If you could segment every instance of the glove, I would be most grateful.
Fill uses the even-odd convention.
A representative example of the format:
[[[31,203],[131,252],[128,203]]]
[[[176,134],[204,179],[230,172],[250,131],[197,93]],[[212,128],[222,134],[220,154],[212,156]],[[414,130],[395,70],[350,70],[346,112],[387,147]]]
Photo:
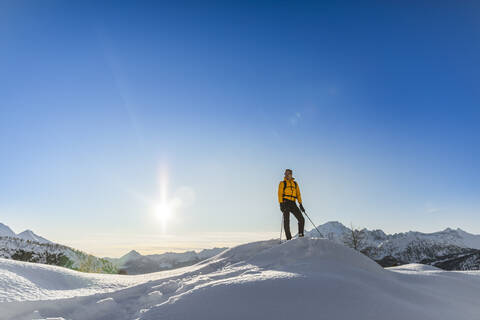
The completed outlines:
[[[305,208],[304,210],[303,204],[300,203],[299,208],[300,206],[300,210],[304,213],[305,213]]]
[[[280,204],[280,209],[283,213],[285,205],[285,204],[286,203],[282,202]]]

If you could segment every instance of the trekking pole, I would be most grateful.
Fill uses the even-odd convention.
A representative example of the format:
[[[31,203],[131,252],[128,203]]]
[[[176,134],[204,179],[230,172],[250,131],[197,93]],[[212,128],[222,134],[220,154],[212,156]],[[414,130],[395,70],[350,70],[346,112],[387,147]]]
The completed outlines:
[[[282,240],[282,236],[283,224],[283,215],[282,217],[281,223],[280,236],[280,245],[282,243],[281,238]]]
[[[320,237],[324,238],[323,237],[323,236],[316,226],[310,218],[306,212],[304,212],[304,213],[315,228],[318,232],[320,235]]]

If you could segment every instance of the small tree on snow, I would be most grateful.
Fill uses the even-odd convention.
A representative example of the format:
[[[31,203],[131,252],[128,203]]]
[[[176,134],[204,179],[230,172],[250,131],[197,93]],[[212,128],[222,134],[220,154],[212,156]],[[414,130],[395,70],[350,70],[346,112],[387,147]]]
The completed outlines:
[[[345,245],[359,251],[360,249],[363,245],[365,241],[365,235],[363,231],[355,228],[354,227],[352,223],[349,231],[344,236],[343,241]]]

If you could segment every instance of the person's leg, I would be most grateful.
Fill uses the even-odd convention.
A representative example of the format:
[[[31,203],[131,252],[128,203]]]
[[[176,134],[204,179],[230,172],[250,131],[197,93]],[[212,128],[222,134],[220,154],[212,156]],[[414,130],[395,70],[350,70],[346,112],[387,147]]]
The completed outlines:
[[[290,214],[289,210],[284,210],[283,213],[283,218],[284,228],[287,240],[289,240],[292,238],[290,230],[290,224],[289,220]]]
[[[296,204],[293,204],[292,208],[292,212],[298,221],[298,232],[299,236],[303,236],[304,234],[304,228],[305,220],[299,208],[298,208]]]

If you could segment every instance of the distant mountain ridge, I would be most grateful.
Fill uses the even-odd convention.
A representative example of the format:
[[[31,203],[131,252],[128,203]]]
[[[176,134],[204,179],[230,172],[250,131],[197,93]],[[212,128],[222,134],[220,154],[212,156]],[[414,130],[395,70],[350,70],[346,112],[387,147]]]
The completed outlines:
[[[199,252],[191,251],[176,253],[172,252],[163,254],[143,255],[134,250],[119,258],[99,258],[69,247],[54,243],[36,234],[29,229],[17,234],[5,224],[0,223],[0,258],[5,258],[30,262],[35,262],[56,265],[87,272],[114,273],[121,271],[128,274],[138,274],[154,272],[192,265],[221,253],[227,248],[205,249]],[[363,229],[358,231],[362,238],[357,249],[384,267],[388,267],[411,263],[420,263],[430,265],[447,270],[480,270],[480,235],[471,234],[461,229],[447,229],[431,233],[425,233],[413,231],[391,234],[387,234],[381,230],[373,230]],[[351,233],[351,229],[336,221],[331,221],[317,227],[323,236],[332,241],[348,245],[346,238]],[[307,237],[318,237],[318,232],[314,229],[305,233]]]
[[[412,231],[402,233],[388,234],[381,230],[373,230],[363,229],[358,232],[361,239],[359,243],[358,250],[365,254],[383,266],[387,267],[410,263],[419,263],[428,264],[442,268],[448,268],[448,270],[476,270],[480,269],[480,235],[471,234],[461,229],[455,229],[447,228],[439,232],[427,233]],[[351,229],[336,221],[331,221],[317,227],[323,236],[335,242],[339,243],[348,244],[348,235],[351,234]],[[318,232],[314,229],[306,233],[307,236],[318,237]]]
[[[15,260],[61,266],[79,271],[101,273],[117,273],[118,271],[114,265],[108,261],[69,247],[54,243],[47,239],[36,234],[32,231],[28,229],[18,234],[12,231],[7,225],[0,223],[0,258],[12,259]]]
[[[17,237],[23,239],[40,243],[53,243],[53,242],[42,237],[36,234],[32,231],[27,229],[19,234],[17,234]]]
[[[227,249],[223,248],[206,249],[199,252],[191,251],[176,253],[172,252],[161,254],[146,255],[144,256],[133,250],[120,258],[100,258],[66,246],[58,244],[36,234],[31,230],[26,230],[18,234],[5,224],[0,223],[0,258],[4,258],[29,262],[40,263],[61,266],[80,271],[100,273],[116,273],[139,274],[148,273],[192,265],[196,263],[211,257]]]
[[[398,241],[406,243],[414,239],[428,239],[436,242],[471,248],[480,249],[480,235],[471,234],[459,228],[455,229],[447,228],[441,231],[430,233],[424,233],[416,231],[411,231],[392,234],[386,234],[382,229],[369,230],[365,228],[360,231],[365,232],[367,239],[367,243],[377,245],[387,241]],[[352,230],[341,223],[337,221],[331,221],[317,227],[326,238],[337,240],[343,236],[345,232],[349,232]],[[310,230],[305,235],[314,236],[318,236],[318,232],[314,229]]]
[[[28,229],[18,234],[17,234],[8,226],[2,223],[0,223],[0,237],[9,237],[22,239],[30,241],[34,241],[40,243],[53,243],[53,242],[42,237],[36,234],[32,231]]]
[[[167,270],[192,265],[201,261],[217,255],[228,248],[214,248],[212,249],[205,249],[198,252],[192,251],[180,252],[182,253],[169,252],[161,254],[143,255],[134,250],[133,250],[119,258],[104,258],[113,264],[124,273],[133,275],[136,274],[141,274]]]
[[[3,237],[16,237],[16,234],[6,225],[2,223],[0,223],[0,236]]]

